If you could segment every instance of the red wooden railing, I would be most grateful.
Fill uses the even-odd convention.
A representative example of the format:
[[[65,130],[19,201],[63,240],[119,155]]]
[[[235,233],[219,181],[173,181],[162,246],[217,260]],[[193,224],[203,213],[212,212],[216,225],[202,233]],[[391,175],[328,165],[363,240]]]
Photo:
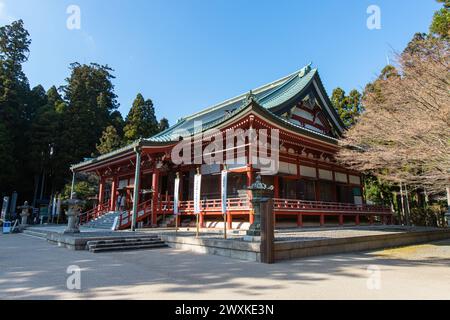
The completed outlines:
[[[227,198],[227,210],[232,211],[249,210],[249,203],[248,198]],[[222,203],[221,199],[206,199],[201,201],[201,207],[203,212],[221,212]],[[188,214],[190,213],[194,213],[194,200],[189,200],[187,201],[180,201],[179,212]]]
[[[151,200],[148,200],[144,202],[139,204],[138,203],[136,222],[142,221],[150,215],[152,210],[151,206],[152,202]],[[119,222],[118,227],[119,229],[123,229],[127,228],[131,226],[132,218],[132,210],[128,210],[130,211],[124,211],[119,217]]]
[[[360,205],[345,203],[297,200],[293,199],[286,199],[274,198],[274,214],[293,213],[303,214],[358,215],[392,215],[390,208],[382,206],[362,204]],[[240,197],[236,198],[227,198],[227,210],[232,213],[245,213],[250,210],[251,206],[248,197]],[[201,201],[202,213],[221,214],[221,199],[205,199]],[[156,207],[156,215],[165,214],[173,214],[173,210],[174,206],[173,197],[164,197],[162,201],[160,196]],[[152,201],[148,200],[138,205],[138,213],[136,218],[136,222],[142,221],[152,215]],[[132,211],[130,210],[122,213],[119,217],[119,229],[125,229],[131,227]],[[194,213],[194,200],[179,201],[179,213],[187,215]]]
[[[85,224],[94,219],[95,219],[109,211],[109,201],[107,201],[95,207],[79,215],[79,224]]]
[[[309,201],[289,199],[280,199],[276,198],[274,201],[274,211],[277,212],[284,211],[282,212],[287,212],[291,211],[296,212],[317,212],[319,211],[324,213],[331,212],[335,213],[368,214],[391,214],[390,208],[382,206],[374,205],[361,204],[361,205],[346,203],[327,202],[315,201]]]

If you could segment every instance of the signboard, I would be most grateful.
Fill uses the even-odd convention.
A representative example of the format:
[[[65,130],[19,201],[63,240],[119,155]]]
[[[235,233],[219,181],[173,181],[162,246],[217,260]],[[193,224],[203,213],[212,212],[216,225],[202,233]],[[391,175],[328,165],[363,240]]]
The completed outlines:
[[[15,216],[17,204],[17,200],[18,196],[17,192],[14,191],[11,198],[10,204],[10,208],[9,213],[10,211],[11,216]]]
[[[49,214],[49,212],[48,207],[44,206],[41,206],[39,210],[39,216],[41,217],[50,215]]]
[[[179,212],[178,213],[179,207],[179,187],[180,181],[179,177],[177,177],[175,178],[174,187],[174,204],[173,211],[176,216]]]
[[[3,219],[3,221],[6,217],[6,215],[9,203],[9,198],[10,197],[6,196],[3,198],[3,202],[1,212],[1,219]]]
[[[53,198],[52,207],[51,205],[52,210],[51,212],[52,216],[55,216],[56,215],[57,203],[57,198],[55,195]]]
[[[221,175],[221,191],[222,213],[225,214],[226,214],[227,210],[227,177],[228,171],[226,170],[222,170]]]
[[[61,196],[58,196],[57,200],[56,209],[56,215],[59,216],[61,211]]]
[[[5,234],[7,234],[11,232],[11,222],[7,221],[4,221],[3,224],[3,228],[2,232]]]
[[[202,175],[200,174],[196,174],[194,178],[194,214],[200,214],[201,210],[201,179]]]

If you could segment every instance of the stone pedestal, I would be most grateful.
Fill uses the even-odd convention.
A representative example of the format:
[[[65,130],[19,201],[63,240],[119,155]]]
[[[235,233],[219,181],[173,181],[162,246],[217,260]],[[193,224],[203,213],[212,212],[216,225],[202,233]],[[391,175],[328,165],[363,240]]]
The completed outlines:
[[[64,232],[64,234],[71,234],[78,233],[80,232],[78,224],[78,219],[79,211],[80,207],[86,202],[76,198],[76,193],[72,193],[72,198],[64,201],[63,203],[68,205],[68,209],[66,212],[66,214],[68,218],[68,225]]]

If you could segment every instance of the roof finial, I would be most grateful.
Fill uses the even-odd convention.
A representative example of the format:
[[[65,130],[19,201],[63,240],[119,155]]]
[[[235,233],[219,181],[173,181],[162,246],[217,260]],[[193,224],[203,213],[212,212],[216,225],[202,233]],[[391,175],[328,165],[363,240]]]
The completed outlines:
[[[310,62],[310,63],[306,65],[306,66],[301,69],[298,75],[300,76],[298,77],[302,77],[306,75],[311,69],[312,62]]]
[[[243,102],[243,106],[246,106],[253,102],[254,102],[258,103],[258,99],[255,94],[254,95],[251,89],[248,94],[246,96]]]

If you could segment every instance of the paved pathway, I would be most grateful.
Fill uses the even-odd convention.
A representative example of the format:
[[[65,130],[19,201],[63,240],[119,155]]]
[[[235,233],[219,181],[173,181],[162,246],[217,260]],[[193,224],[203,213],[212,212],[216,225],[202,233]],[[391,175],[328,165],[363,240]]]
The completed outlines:
[[[73,251],[50,244],[39,238],[20,234],[0,235],[0,299],[94,299],[98,298],[109,299],[348,299],[450,299],[450,240],[430,244],[368,253],[347,254],[308,258],[267,265],[252,262],[235,260],[218,256],[197,254],[168,248],[163,249],[95,254],[84,251]],[[66,271],[71,264],[81,267],[81,290],[68,290],[66,284],[68,275]]]

